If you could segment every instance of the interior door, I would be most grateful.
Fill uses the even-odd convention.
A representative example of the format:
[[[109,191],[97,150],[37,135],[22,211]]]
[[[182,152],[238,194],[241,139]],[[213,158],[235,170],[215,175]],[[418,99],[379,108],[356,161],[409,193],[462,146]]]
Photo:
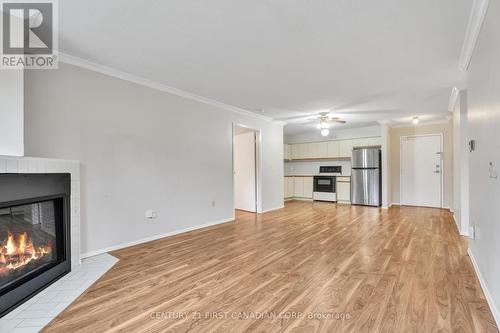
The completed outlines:
[[[442,139],[442,135],[427,135],[425,136],[416,136],[402,137],[401,146],[401,204],[406,205],[432,207],[442,208],[442,202]]]
[[[254,130],[246,133],[235,135],[234,140],[234,170],[235,192],[235,208],[251,212],[256,212],[256,153],[255,144],[256,140]]]

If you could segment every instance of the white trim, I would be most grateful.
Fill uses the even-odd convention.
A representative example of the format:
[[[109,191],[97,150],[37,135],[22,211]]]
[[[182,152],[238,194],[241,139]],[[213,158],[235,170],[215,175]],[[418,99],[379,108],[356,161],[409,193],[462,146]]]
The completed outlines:
[[[496,322],[498,328],[499,326],[500,328],[500,313],[494,302],[494,301],[487,287],[486,282],[482,275],[476,260],[470,248],[468,248],[467,252],[471,261],[477,277],[483,290],[483,292],[485,296],[493,316]]]
[[[454,112],[454,111],[459,99],[460,91],[457,87],[453,87],[451,92],[448,107],[448,111],[450,112]]]
[[[268,209],[261,212],[262,213],[266,213],[277,210],[282,209],[286,206],[283,205],[281,206],[280,206]],[[290,198],[289,200],[291,200]]]
[[[179,89],[162,84],[139,76],[107,66],[99,64],[74,56],[60,52],[59,55],[59,61],[68,64],[96,72],[113,77],[151,88],[196,101],[236,113],[283,125],[284,123],[280,121],[276,121],[269,117],[257,114],[241,108],[223,103]]]
[[[481,29],[485,19],[489,4],[489,0],[474,0],[473,2],[468,24],[466,31],[465,37],[461,52],[459,64],[459,68],[463,71],[467,71],[471,61],[477,42]]]
[[[88,252],[80,255],[82,259],[113,251],[144,243],[175,235],[201,229],[212,226],[225,223],[234,221],[235,219],[232,217],[226,219],[199,225],[183,229],[172,231],[170,232],[152,236],[121,244],[108,247],[98,250]]]
[[[400,171],[399,175],[400,175],[399,183],[400,187],[400,194],[399,192],[400,197],[401,205],[412,206],[416,206],[411,204],[403,202],[403,200],[401,200],[403,191],[402,190],[403,186],[401,177],[402,175],[402,171],[403,165],[402,161],[403,155],[402,148],[403,139],[413,137],[413,138],[417,137],[438,136],[440,137],[441,152],[440,157],[441,155],[441,164],[440,168],[441,172],[441,202],[440,207],[429,207],[432,208],[450,209],[444,207],[444,172],[445,174],[444,165],[444,157],[443,159],[444,151],[444,133],[430,133],[428,134],[424,134],[406,135],[400,137]]]

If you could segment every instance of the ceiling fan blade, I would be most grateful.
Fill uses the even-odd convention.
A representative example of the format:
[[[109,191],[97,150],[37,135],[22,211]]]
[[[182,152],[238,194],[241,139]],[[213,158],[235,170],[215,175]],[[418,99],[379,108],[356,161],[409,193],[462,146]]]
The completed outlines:
[[[337,123],[344,124],[347,122],[344,120],[336,119],[332,119],[331,121]]]

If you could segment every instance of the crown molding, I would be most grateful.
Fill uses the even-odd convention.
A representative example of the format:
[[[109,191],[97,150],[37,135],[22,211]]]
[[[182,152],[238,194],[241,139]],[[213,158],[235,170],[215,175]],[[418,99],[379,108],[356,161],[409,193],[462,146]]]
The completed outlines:
[[[450,112],[454,112],[454,111],[459,99],[460,90],[456,87],[454,87],[451,92],[448,107],[448,111]]]
[[[144,86],[196,101],[242,115],[248,116],[277,124],[284,125],[284,123],[280,121],[276,121],[272,118],[254,113],[244,109],[217,101],[166,85],[126,72],[107,66],[92,62],[88,60],[61,52],[59,52],[59,61],[68,64],[89,70]]]
[[[477,42],[480,33],[487,11],[489,4],[489,0],[474,0],[471,11],[468,24],[466,31],[465,38],[462,48],[459,64],[459,68],[463,71],[467,71],[471,61]]]

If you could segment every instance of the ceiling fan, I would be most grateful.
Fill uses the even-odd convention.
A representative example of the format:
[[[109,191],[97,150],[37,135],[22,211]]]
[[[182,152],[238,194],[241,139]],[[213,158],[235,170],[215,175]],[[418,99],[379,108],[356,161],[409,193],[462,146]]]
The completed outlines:
[[[296,117],[296,120],[300,120],[302,119],[308,121],[302,124],[306,125],[313,123],[318,122],[317,127],[321,132],[321,136],[328,136],[330,132],[329,128],[331,127],[331,123],[335,123],[344,124],[347,122],[338,117],[334,117],[329,115],[330,111],[323,111],[325,112],[320,112],[313,116],[308,116],[304,117],[302,116]]]

